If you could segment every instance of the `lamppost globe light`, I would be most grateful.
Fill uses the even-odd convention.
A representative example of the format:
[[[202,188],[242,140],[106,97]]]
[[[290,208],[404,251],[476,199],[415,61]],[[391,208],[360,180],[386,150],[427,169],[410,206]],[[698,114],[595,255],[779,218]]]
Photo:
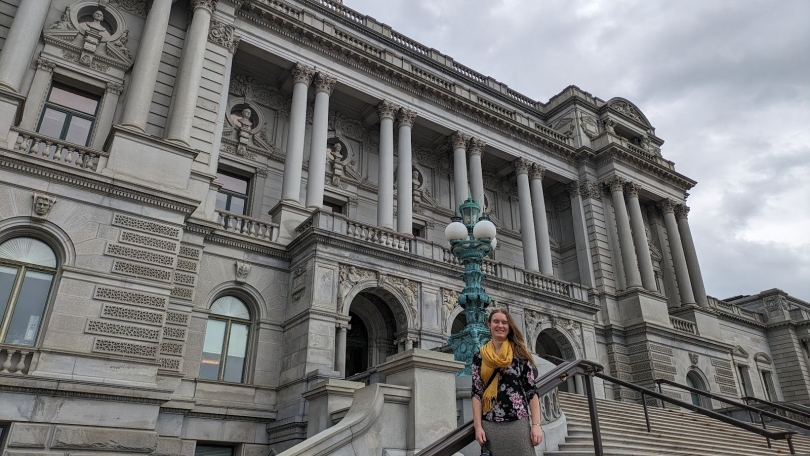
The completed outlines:
[[[465,240],[468,236],[468,231],[466,226],[462,223],[458,221],[454,221],[447,225],[445,232],[445,236],[448,242],[451,242],[459,240]]]
[[[486,219],[478,220],[473,229],[473,235],[475,239],[481,239],[486,238],[491,239],[495,238],[496,234],[496,229],[495,225],[491,221]]]
[[[498,242],[496,238],[492,238],[490,242],[490,244],[493,250],[494,250],[497,248],[497,244]]]

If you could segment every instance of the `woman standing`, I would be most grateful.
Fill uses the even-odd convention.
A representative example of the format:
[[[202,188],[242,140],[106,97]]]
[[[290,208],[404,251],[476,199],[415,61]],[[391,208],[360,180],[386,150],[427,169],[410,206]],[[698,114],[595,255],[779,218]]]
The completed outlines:
[[[534,448],[543,440],[540,403],[534,385],[536,367],[531,354],[526,346],[523,335],[506,309],[494,309],[486,322],[493,338],[474,355],[472,369],[472,400],[475,434],[477,442],[482,445],[487,441],[494,456],[522,456],[535,454]]]

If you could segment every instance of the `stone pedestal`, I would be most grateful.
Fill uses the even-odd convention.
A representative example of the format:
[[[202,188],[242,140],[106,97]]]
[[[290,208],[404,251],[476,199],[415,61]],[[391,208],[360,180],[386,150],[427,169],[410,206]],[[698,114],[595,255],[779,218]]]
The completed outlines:
[[[314,384],[303,396],[308,402],[308,412],[307,439],[332,426],[332,414],[337,411],[349,408],[353,401],[355,391],[365,386],[364,383],[335,379],[327,379]]]
[[[389,357],[386,362],[378,366],[378,371],[386,376],[386,383],[412,388],[412,396],[409,406],[407,444],[409,449],[418,450],[443,437],[457,428],[456,389],[455,373],[464,367],[464,364],[453,360],[453,355],[419,349],[413,349]]]
[[[718,318],[716,314],[710,309],[694,305],[684,306],[672,312],[673,316],[687,320],[695,323],[698,335],[702,337],[710,338],[718,340],[722,340],[722,335]]]
[[[279,234],[277,242],[285,245],[290,243],[297,235],[295,230],[299,225],[311,215],[311,212],[299,204],[294,203],[282,200],[276,206],[271,209],[269,213],[272,217],[273,222],[279,224]]]
[[[634,288],[625,292],[618,294],[620,314],[621,318],[621,325],[625,327],[637,324],[649,323],[666,327],[670,326],[668,309],[666,299],[661,295],[638,288]]]

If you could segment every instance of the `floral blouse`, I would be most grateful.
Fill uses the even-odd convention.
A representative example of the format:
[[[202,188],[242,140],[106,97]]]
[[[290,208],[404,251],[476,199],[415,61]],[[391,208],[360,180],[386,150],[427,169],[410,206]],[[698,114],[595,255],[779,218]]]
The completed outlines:
[[[507,367],[500,370],[499,374],[497,395],[491,410],[483,415],[484,420],[496,422],[515,421],[529,417],[529,401],[536,396],[535,381],[535,372],[527,360],[521,360],[514,357],[512,363]],[[481,377],[482,356],[479,351],[473,356],[472,371],[472,397],[482,399],[486,383]]]

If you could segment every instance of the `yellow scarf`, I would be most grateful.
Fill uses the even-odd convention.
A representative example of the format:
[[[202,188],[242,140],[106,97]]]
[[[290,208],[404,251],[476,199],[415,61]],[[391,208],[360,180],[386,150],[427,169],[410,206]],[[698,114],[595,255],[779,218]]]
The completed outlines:
[[[491,339],[488,343],[481,347],[480,351],[482,356],[481,378],[485,385],[495,373],[495,369],[508,367],[512,363],[513,357],[513,352],[511,343],[507,340],[503,342],[499,353],[496,353],[494,344]],[[489,386],[484,392],[482,400],[483,411],[486,413],[492,410],[493,403],[496,398],[498,389],[498,379],[496,378],[491,382]]]

